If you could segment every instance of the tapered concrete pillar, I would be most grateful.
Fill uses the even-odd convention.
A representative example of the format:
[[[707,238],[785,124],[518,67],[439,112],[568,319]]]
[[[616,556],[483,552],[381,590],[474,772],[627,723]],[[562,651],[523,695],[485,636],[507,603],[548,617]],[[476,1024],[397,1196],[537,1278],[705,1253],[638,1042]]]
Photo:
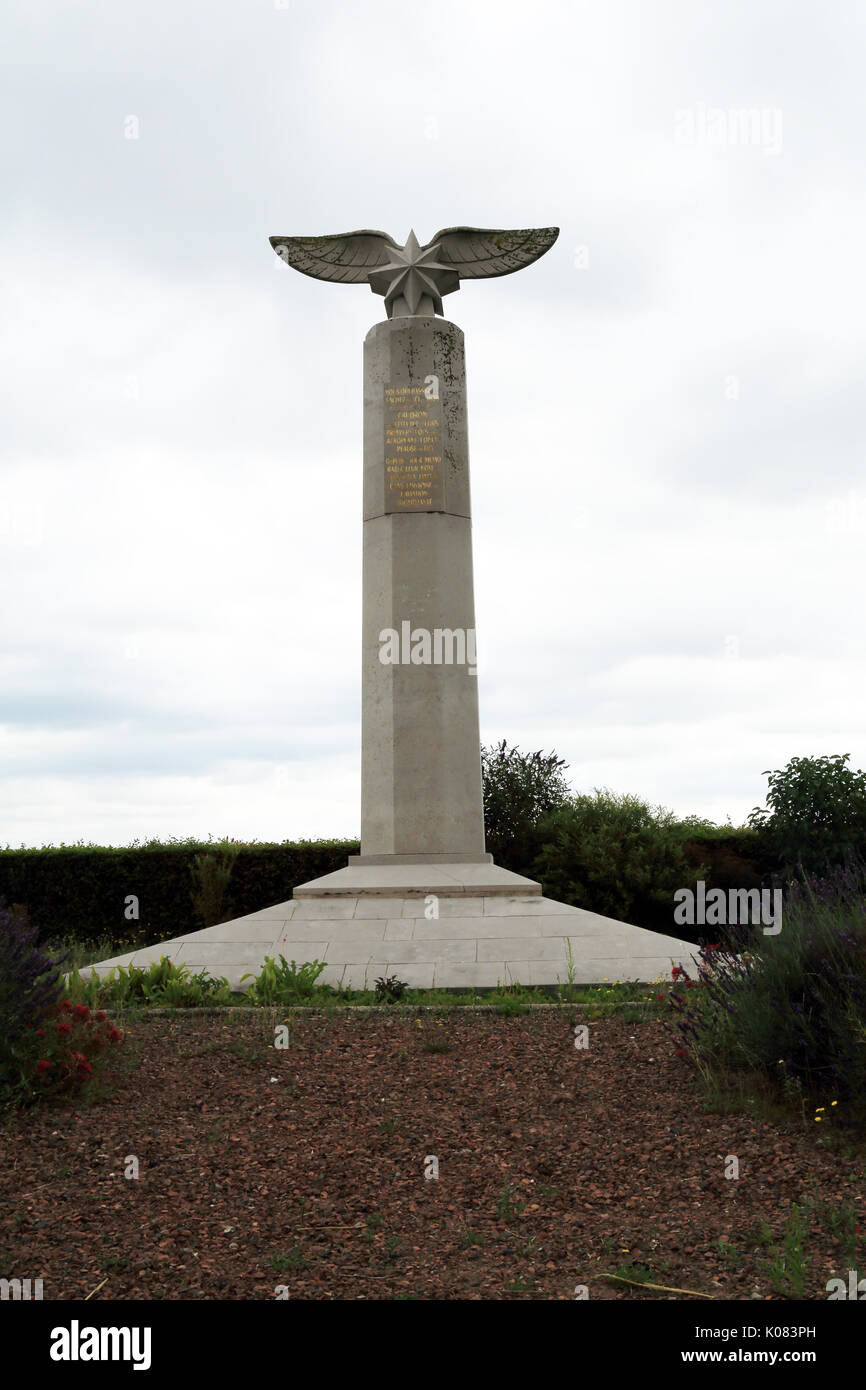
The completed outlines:
[[[485,853],[479,732],[465,372],[463,334],[455,324],[433,316],[407,315],[376,323],[367,336],[364,351],[364,439],[362,775],[361,862],[441,861],[490,861]]]

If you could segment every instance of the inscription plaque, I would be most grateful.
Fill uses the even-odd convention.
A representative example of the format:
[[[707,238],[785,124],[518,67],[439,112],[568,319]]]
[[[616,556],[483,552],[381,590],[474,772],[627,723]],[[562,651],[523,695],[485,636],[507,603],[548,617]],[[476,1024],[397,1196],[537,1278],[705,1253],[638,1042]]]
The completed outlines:
[[[444,509],[441,399],[428,399],[425,386],[384,386],[385,513],[408,511],[435,511]]]

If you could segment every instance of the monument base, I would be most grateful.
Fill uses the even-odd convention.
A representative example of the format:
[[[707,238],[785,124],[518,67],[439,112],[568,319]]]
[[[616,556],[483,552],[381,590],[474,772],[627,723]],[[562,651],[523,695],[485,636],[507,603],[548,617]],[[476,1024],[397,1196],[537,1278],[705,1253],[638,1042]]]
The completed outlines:
[[[301,962],[326,961],[320,983],[357,989],[373,987],[378,977],[396,976],[413,988],[493,988],[500,984],[556,985],[669,979],[673,964],[688,966],[698,947],[684,940],[662,935],[543,897],[538,884],[489,863],[422,864],[382,865],[355,864],[296,887],[293,899],[260,911],[92,966],[99,976],[120,965],[148,966],[164,955],[193,971],[226,977],[234,989],[245,989],[241,976],[260,972],[265,956]]]
[[[493,864],[492,854],[454,853],[439,853],[437,854],[384,854],[352,855],[348,857],[348,865],[373,865],[382,866],[400,864]]]
[[[351,856],[347,867],[296,886],[293,895],[295,899],[335,897],[388,897],[423,898],[429,895],[453,897],[474,896],[541,896],[541,887],[539,883],[495,865],[488,854],[485,861],[467,856],[458,860],[432,856]]]

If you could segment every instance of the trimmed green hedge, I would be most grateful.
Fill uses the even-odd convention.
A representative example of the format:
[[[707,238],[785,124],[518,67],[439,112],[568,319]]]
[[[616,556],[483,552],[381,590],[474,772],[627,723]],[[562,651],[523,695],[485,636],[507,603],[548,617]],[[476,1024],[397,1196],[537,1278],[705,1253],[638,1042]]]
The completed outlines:
[[[38,927],[41,940],[67,936],[87,943],[107,936],[116,942],[119,953],[145,941],[156,942],[208,926],[194,906],[194,883],[190,868],[199,853],[220,853],[221,843],[182,842],[117,848],[87,845],[0,850],[0,899],[25,907],[30,921]],[[346,866],[347,856],[359,852],[358,841],[314,841],[231,846],[235,859],[219,920],[229,920],[289,899],[296,885]],[[138,899],[139,919],[125,917],[126,900],[133,894]]]
[[[691,835],[681,843],[687,862],[695,866],[703,865],[708,868],[707,887],[724,889],[749,889],[767,887],[781,874],[781,866],[771,849],[767,836],[758,830],[747,828],[718,827]]]
[[[358,841],[307,841],[272,844],[233,845],[192,840],[114,848],[86,845],[0,850],[0,899],[23,906],[44,940],[65,936],[86,943],[109,937],[118,954],[137,945],[162,941],[209,925],[194,904],[193,862],[200,853],[218,855],[229,847],[234,861],[218,920],[230,920],[289,899],[296,885],[346,866],[348,856],[359,852]],[[769,884],[779,869],[762,834],[754,829],[725,827],[693,829],[684,825],[676,836],[689,867],[706,866],[708,887],[747,889]],[[657,905],[640,912],[632,905],[635,921],[652,929],[670,931],[667,908],[661,921]],[[138,919],[124,916],[128,896],[138,897]],[[527,874],[532,865],[510,863],[506,857],[503,865]],[[596,911],[611,910],[606,901],[583,903]]]

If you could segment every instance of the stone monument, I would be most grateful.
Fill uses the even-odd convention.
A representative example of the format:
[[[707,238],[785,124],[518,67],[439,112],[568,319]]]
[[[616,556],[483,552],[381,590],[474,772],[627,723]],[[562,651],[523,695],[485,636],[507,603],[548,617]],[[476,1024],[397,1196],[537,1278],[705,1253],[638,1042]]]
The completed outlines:
[[[554,244],[559,229],[511,231],[456,228],[442,230],[423,248],[412,231],[403,248],[382,232],[360,231],[332,237],[269,239],[278,255],[300,272],[331,283],[366,283],[385,300],[387,318],[370,329],[364,347],[364,438],[361,854],[352,864],[491,863],[485,854],[476,669],[469,462],[463,332],[441,318],[443,296],[458,290],[461,279],[500,276],[528,267]]]
[[[396,974],[413,987],[489,987],[516,980],[524,984],[656,978],[693,953],[691,944],[545,899],[538,883],[495,865],[485,851],[478,709],[465,361],[462,331],[443,317],[442,299],[467,279],[505,276],[527,267],[554,246],[558,228],[506,231],[460,227],[443,230],[422,247],[412,231],[403,247],[384,233],[366,230],[325,237],[270,237],[273,249],[292,268],[322,281],[367,285],[385,300],[386,319],[373,325],[364,344],[364,415],[361,852],[342,869],[296,887],[290,901],[102,964],[99,972],[122,962],[146,963],[163,955],[238,982],[242,973],[258,971],[266,954],[328,963],[321,982],[360,988],[380,975]]]

